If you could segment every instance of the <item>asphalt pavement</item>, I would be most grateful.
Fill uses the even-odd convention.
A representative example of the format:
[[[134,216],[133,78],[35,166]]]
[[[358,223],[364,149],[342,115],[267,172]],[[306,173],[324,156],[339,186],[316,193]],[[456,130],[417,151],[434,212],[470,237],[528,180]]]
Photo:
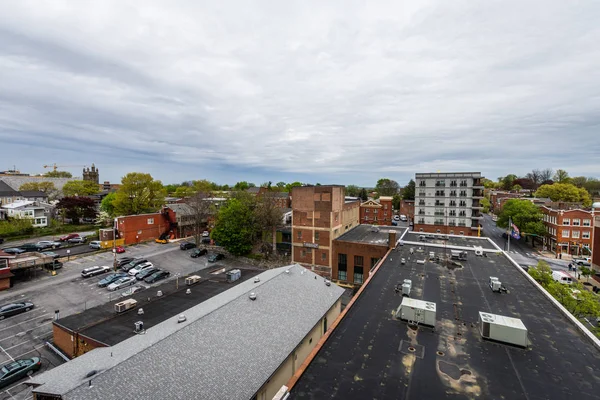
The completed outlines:
[[[52,235],[33,238],[16,240],[12,241],[10,238],[6,238],[4,242],[1,246],[1,248],[7,248],[18,247],[26,243],[36,243],[39,241],[57,241],[61,237],[68,234],[64,233],[62,234]],[[84,231],[80,232],[71,232],[76,233],[83,237],[96,235],[96,231]]]

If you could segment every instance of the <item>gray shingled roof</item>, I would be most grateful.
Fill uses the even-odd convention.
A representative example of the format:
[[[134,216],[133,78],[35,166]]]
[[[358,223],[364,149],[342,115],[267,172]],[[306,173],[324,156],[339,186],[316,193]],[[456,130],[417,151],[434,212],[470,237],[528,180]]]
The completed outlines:
[[[175,316],[150,329],[144,334],[135,336],[109,348],[97,349],[43,374],[33,377],[31,383],[39,386],[33,392],[61,395],[66,399],[122,399],[129,396],[138,399],[178,399],[182,398],[223,399],[250,399],[264,384],[307,334],[342,295],[344,290],[336,285],[326,286],[321,278],[297,264],[267,271],[259,275],[260,283],[249,280],[186,311],[187,321],[179,325]],[[86,374],[94,370],[98,371],[91,379],[91,388]],[[255,292],[258,298],[253,301],[248,298],[249,292]]]
[[[175,211],[177,215],[185,216],[186,215],[194,215],[194,209],[189,205],[185,203],[169,203],[165,205],[174,211]]]
[[[18,192],[11,187],[6,183],[0,180],[0,195],[1,197],[18,196],[19,194]]]

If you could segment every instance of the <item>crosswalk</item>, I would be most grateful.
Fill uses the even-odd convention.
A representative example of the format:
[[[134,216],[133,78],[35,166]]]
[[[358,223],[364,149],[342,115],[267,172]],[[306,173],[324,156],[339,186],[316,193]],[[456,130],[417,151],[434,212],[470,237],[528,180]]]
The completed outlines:
[[[519,255],[531,258],[539,258],[540,256],[539,254],[530,252],[521,253],[513,250],[509,251],[507,253],[515,255]]]

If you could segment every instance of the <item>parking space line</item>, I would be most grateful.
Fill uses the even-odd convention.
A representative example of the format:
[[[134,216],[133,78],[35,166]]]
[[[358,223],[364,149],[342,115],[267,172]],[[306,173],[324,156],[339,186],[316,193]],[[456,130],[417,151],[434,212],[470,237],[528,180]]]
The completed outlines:
[[[4,352],[11,360],[12,361],[14,361],[14,358],[11,356],[10,355],[1,345],[0,347],[0,351],[1,349],[3,353]]]
[[[31,340],[27,340],[27,341],[19,343],[19,344],[9,347],[5,349],[4,350],[7,355],[9,353],[6,353],[6,351],[12,349],[16,347],[18,347],[24,344],[31,342]]]
[[[46,313],[36,317],[32,318],[16,324],[0,329],[0,332],[14,327],[18,325],[24,324],[24,323],[28,322],[41,318],[45,316],[51,316],[51,314],[50,313]],[[43,310],[44,312],[46,311],[44,310]]]
[[[49,322],[45,323],[31,329],[26,332],[20,332],[14,335],[4,338],[0,339],[0,342],[4,341],[17,336],[18,335],[22,333],[30,333],[34,330],[44,326],[47,325],[52,324],[53,320]]]
[[[46,347],[46,345],[44,343],[43,345],[37,346],[27,352],[21,354],[15,357],[17,359],[19,359],[26,355],[35,351],[37,351],[42,348]]]

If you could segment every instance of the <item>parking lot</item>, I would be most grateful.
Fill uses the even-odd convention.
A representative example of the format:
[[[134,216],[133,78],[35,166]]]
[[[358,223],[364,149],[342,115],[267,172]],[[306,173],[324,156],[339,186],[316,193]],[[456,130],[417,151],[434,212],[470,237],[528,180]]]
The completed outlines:
[[[64,263],[64,267],[57,271],[57,275],[53,276],[46,272],[38,272],[38,276],[25,282],[19,282],[13,287],[0,293],[0,304],[27,301],[34,303],[36,308],[28,312],[0,321],[0,363],[4,364],[15,359],[37,356],[42,358],[42,372],[65,362],[45,344],[52,341],[52,321],[55,317],[55,312],[59,311],[59,317],[70,315],[114,300],[121,297],[121,292],[128,288],[113,292],[97,286],[98,281],[104,278],[106,274],[85,279],[81,277],[81,271],[85,268],[97,265],[105,265],[112,266],[113,254],[108,252],[87,256],[83,256]],[[207,263],[207,256],[192,259],[189,255],[191,250],[181,251],[178,243],[161,244],[147,243],[126,248],[127,252],[118,256],[141,257],[146,258],[159,268],[170,271],[171,275],[167,280],[183,279],[187,274],[216,265]],[[30,391],[24,383],[25,379],[23,381],[3,389],[0,393],[0,399],[31,399]],[[226,258],[216,264],[220,266],[233,265],[234,260]],[[161,281],[154,284],[148,284],[143,281],[137,284],[150,288],[165,282]]]

